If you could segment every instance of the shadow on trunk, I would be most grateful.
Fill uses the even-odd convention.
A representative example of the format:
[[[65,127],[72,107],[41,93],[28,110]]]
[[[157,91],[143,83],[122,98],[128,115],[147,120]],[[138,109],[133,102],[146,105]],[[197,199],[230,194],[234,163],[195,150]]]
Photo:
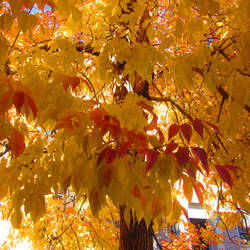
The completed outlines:
[[[145,220],[142,218],[139,222],[137,219],[136,215],[130,209],[130,221],[129,225],[127,225],[124,217],[125,206],[120,206],[120,245],[119,250],[153,250],[153,234],[152,221],[150,224],[148,228],[147,227]]]

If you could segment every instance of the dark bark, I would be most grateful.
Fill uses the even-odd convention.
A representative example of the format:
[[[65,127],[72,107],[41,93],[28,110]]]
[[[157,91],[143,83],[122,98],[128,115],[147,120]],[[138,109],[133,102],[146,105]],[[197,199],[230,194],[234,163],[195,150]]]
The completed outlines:
[[[125,206],[120,206],[120,245],[119,250],[153,250],[153,232],[152,223],[147,227],[145,220],[138,221],[135,214],[130,210],[130,222],[129,226],[127,225],[125,220],[124,217]]]

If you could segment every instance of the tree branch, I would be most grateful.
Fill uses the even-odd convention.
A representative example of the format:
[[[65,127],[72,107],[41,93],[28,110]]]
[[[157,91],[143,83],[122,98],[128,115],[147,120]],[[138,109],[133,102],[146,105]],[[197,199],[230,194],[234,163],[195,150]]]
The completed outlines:
[[[193,120],[192,116],[185,111],[181,106],[172,99],[170,98],[172,97],[157,97],[149,96],[148,99],[153,101],[160,102],[169,102],[174,106],[185,116],[191,121]]]

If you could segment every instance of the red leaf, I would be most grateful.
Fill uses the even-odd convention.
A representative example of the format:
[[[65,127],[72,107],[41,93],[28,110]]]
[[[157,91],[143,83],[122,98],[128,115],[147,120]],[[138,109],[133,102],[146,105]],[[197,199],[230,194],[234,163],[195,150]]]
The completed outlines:
[[[186,123],[185,123],[180,126],[180,127],[183,135],[188,142],[190,142],[190,139],[192,135],[192,129],[190,125]]]
[[[186,168],[186,172],[188,175],[194,179],[196,179],[196,175],[197,169],[196,165],[194,163],[190,162]]]
[[[177,152],[175,153],[174,154],[175,157],[179,165],[182,166],[186,165],[186,163],[190,160],[189,151],[187,147],[179,147]]]
[[[215,125],[207,121],[204,122],[211,127],[219,133],[220,133],[219,128]]]
[[[97,167],[99,165],[104,158],[106,153],[107,148],[103,149],[99,154],[97,160]]]
[[[69,79],[72,90],[74,90],[78,85],[79,87],[80,82],[80,78],[78,77],[77,77],[73,76],[75,77],[70,77],[70,79]]]
[[[154,150],[148,150],[147,153],[147,158],[146,171],[148,171],[152,168],[156,161],[159,154],[159,152]]]
[[[13,100],[13,102],[18,112],[20,113],[20,112],[25,100],[25,94],[22,92],[19,91],[15,92]]]
[[[215,167],[219,174],[222,180],[226,182],[231,188],[233,183],[232,178],[230,174],[226,168],[224,167],[226,166],[216,165],[215,166]]]
[[[224,165],[225,168],[227,168],[232,171],[236,171],[236,170],[240,169],[240,167],[233,165]]]
[[[140,199],[141,197],[141,193],[139,187],[136,185],[134,185],[131,190],[131,195],[132,195]]]
[[[23,134],[18,131],[17,129],[13,129],[12,133],[10,137],[10,142],[11,150],[14,156],[17,157],[24,152],[25,148],[25,143]]]
[[[203,204],[203,194],[201,188],[201,184],[197,182],[192,184],[195,191],[198,199],[200,203],[201,207]]]
[[[115,150],[110,147],[108,147],[107,149],[106,147],[105,156],[105,160],[107,164],[110,164],[114,162],[116,158],[117,154],[116,150]]]
[[[110,124],[109,127],[111,135],[113,138],[117,138],[120,133],[121,129],[120,131],[120,126],[118,126],[115,124]]]
[[[204,126],[201,120],[197,119],[195,120],[192,121],[192,122],[194,130],[203,138],[203,132]]]
[[[147,139],[146,135],[142,133],[137,133],[139,134],[136,134],[134,139],[134,143],[142,147],[147,147]]]
[[[119,149],[119,155],[120,157],[125,155],[128,149],[131,145],[132,143],[128,141],[124,142],[123,142]]]
[[[168,130],[168,134],[169,138],[168,137],[169,140],[178,133],[178,132],[180,128],[179,126],[175,124],[171,124]]]
[[[166,145],[165,153],[168,154],[172,153],[178,146],[178,144],[173,142],[171,142]]]
[[[32,111],[34,119],[35,118],[36,118],[38,110],[38,109],[34,101],[30,96],[26,95],[25,101],[25,105],[29,107]]]
[[[192,151],[197,158],[201,161],[202,166],[206,172],[208,176],[209,174],[209,168],[207,159],[207,155],[204,149],[197,147],[192,147],[192,149],[191,147]]]
[[[79,77],[71,76],[64,76],[63,82],[63,86],[66,91],[71,85],[72,90],[74,90],[78,85],[79,87],[80,82],[80,78]]]

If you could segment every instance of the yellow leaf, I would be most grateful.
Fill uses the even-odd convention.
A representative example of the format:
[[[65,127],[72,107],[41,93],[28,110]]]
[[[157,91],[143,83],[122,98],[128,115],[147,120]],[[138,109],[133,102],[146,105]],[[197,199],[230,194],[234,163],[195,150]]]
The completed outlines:
[[[6,13],[4,13],[4,14],[0,16],[0,29],[4,30],[9,31],[9,30],[11,27],[13,23],[13,18],[10,14]]]
[[[2,34],[1,32],[0,35],[0,69],[5,66],[5,64],[8,58],[8,44],[3,35]]]
[[[6,182],[6,176],[1,176],[0,179],[0,184],[1,182],[0,187],[0,200],[2,199],[7,195],[8,191],[8,182]]]
[[[35,194],[31,194],[29,198],[30,200],[30,214],[31,218],[34,222],[38,220],[42,215],[45,211],[45,199],[43,195]]]
[[[34,193],[39,194],[50,194],[51,192],[50,188],[49,183],[46,183],[40,182],[38,183],[33,185],[32,190]]]
[[[14,156],[17,157],[24,152],[25,148],[25,143],[23,134],[18,131],[17,129],[13,129],[13,130],[10,137],[10,142],[11,150]]]
[[[81,182],[80,173],[79,169],[76,169],[73,174],[72,177],[72,186],[75,192],[78,193],[81,187]]]
[[[193,192],[193,188],[192,183],[189,177],[188,177],[184,175],[182,176],[183,180],[183,188],[184,194],[186,198],[190,203],[192,202]]]
[[[152,219],[156,218],[161,212],[162,208],[161,200],[160,200],[158,196],[154,195],[152,201]]]
[[[24,190],[20,190],[16,192],[13,197],[12,200],[13,207],[17,210],[20,208],[23,202],[24,197],[25,193],[25,191]]]
[[[14,228],[18,229],[19,228],[20,228],[22,220],[22,214],[21,209],[17,209],[17,210],[15,209],[11,216],[11,222]]]
[[[18,17],[18,21],[21,28],[23,32],[27,32],[26,31],[31,29],[35,27],[37,23],[37,21],[38,21],[36,16],[32,14],[27,13],[26,11],[22,11],[22,13],[21,11]]]
[[[89,201],[90,205],[93,215],[97,215],[98,211],[101,209],[105,202],[105,195],[103,191],[104,190],[99,189],[98,187],[94,187],[90,192],[89,197]]]

